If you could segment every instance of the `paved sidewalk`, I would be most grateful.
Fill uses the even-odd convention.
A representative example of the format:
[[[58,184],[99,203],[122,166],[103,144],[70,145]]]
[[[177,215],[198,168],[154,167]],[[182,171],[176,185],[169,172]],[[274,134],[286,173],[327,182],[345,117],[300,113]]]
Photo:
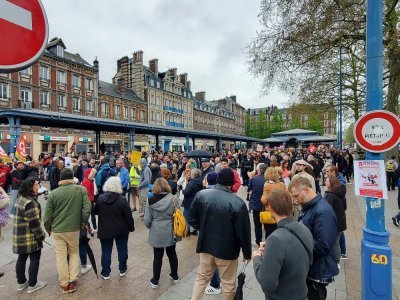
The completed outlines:
[[[140,220],[139,215],[134,213],[136,229],[130,236],[128,247],[129,251],[128,270],[126,277],[120,278],[118,274],[117,257],[115,247],[113,252],[111,281],[98,280],[92,271],[78,279],[78,292],[70,295],[62,295],[58,287],[58,278],[55,266],[55,258],[54,249],[47,245],[43,248],[38,280],[48,280],[48,286],[41,290],[28,296],[25,291],[21,292],[16,292],[15,263],[16,256],[11,252],[11,244],[12,226],[7,226],[5,233],[6,240],[0,244],[0,269],[5,272],[5,276],[0,279],[0,299],[96,299],[100,298],[105,299],[190,299],[192,287],[194,282],[200,257],[195,252],[197,238],[190,236],[177,244],[177,252],[179,260],[179,271],[182,281],[176,285],[168,278],[169,268],[168,259],[164,257],[159,289],[152,289],[148,283],[152,275],[152,249],[147,243],[148,231]],[[365,224],[365,206],[361,198],[356,198],[353,194],[353,185],[347,185],[348,191],[348,205],[347,218],[348,228],[346,232],[347,252],[349,259],[341,262],[341,269],[335,283],[328,286],[328,299],[360,299],[360,245],[362,237],[362,228]],[[397,191],[388,193],[390,198],[385,207],[387,228],[391,234],[390,243],[393,249],[393,299],[397,299],[400,294],[400,258],[400,230],[392,225],[391,218],[397,211]],[[246,268],[246,281],[244,289],[245,299],[265,299],[259,285],[254,276],[252,264]],[[94,237],[90,242],[96,258],[99,270],[101,253],[99,241]],[[221,295],[215,296],[205,296],[204,299],[222,299]],[[240,196],[245,200],[245,189],[240,189]],[[45,202],[41,196],[40,201],[44,210]],[[53,244],[53,240],[47,237],[46,241]],[[239,272],[241,267],[239,263]]]

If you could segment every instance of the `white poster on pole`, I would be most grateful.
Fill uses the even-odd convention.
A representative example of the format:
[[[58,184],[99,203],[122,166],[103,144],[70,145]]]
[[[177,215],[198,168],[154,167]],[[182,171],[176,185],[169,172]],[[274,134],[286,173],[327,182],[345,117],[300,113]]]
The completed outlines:
[[[387,189],[386,182],[386,178],[385,165],[383,160],[365,160],[361,161],[354,161],[354,173],[355,195],[359,196],[375,198],[384,199],[388,199]]]
[[[68,168],[72,169],[73,166],[72,165],[71,158],[69,157],[64,157],[64,164],[66,168]]]

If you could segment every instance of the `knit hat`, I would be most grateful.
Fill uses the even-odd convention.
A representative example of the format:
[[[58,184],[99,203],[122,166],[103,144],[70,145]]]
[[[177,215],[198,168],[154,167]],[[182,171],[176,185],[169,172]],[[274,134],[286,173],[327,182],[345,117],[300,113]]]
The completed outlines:
[[[217,173],[213,171],[213,172],[208,173],[206,179],[207,177],[207,181],[208,185],[216,185],[217,183],[217,178],[218,174]]]
[[[72,169],[68,168],[63,168],[65,169],[62,169],[60,176],[60,180],[65,180],[72,179],[74,178],[74,174]]]
[[[233,186],[233,185],[235,182],[233,170],[229,168],[225,168],[220,171],[219,172],[217,176],[217,183],[226,186]]]

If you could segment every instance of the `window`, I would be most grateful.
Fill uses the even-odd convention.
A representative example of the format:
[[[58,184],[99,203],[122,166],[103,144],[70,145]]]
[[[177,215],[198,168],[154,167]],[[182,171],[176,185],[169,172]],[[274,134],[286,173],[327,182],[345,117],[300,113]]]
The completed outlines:
[[[328,112],[324,112],[324,119],[328,119],[329,113]]]
[[[57,56],[62,57],[64,57],[64,49],[61,45],[57,45],[57,49],[56,47],[57,52]]]
[[[27,88],[21,88],[20,93],[20,100],[26,102],[30,102],[32,101],[31,94],[31,90]]]
[[[108,115],[108,104],[106,102],[102,102],[101,105],[101,113],[104,115]]]
[[[93,83],[92,79],[88,78],[86,78],[85,82],[85,86],[86,90],[91,91],[93,91]]]
[[[141,121],[145,121],[145,112],[146,111],[142,110],[140,112],[140,119]]]
[[[91,112],[93,111],[92,100],[86,100],[86,111]]]
[[[130,118],[134,120],[136,119],[136,109],[135,108],[131,108],[130,111]]]
[[[4,83],[0,83],[0,99],[4,99],[8,100],[8,84]]]
[[[66,106],[66,100],[65,95],[58,95],[58,107],[65,108]]]
[[[73,81],[72,83],[74,88],[79,88],[80,86],[80,77],[77,75],[73,75]]]
[[[40,104],[43,105],[49,105],[49,92],[47,91],[42,91],[40,94]]]
[[[23,75],[30,76],[31,72],[31,68],[30,67],[25,69],[24,69],[20,71],[20,74]]]
[[[155,113],[153,110],[151,113],[151,121],[155,121]]]
[[[157,116],[156,114],[157,118],[157,121],[161,121],[161,116],[160,112],[157,112]]]
[[[121,106],[119,105],[115,105],[114,108],[115,113],[115,117],[119,118],[121,115]]]
[[[65,84],[66,83],[65,78],[65,72],[63,71],[58,71],[57,74],[57,83],[61,84]]]
[[[125,119],[129,118],[129,110],[127,106],[124,106],[124,118],[127,118]]]
[[[46,81],[50,79],[49,76],[49,68],[46,66],[40,66],[40,79],[42,80],[46,80]]]
[[[156,84],[158,89],[160,89],[161,85],[159,81],[158,80]]]
[[[80,99],[77,97],[73,97],[73,110],[80,110],[81,105],[80,104]]]

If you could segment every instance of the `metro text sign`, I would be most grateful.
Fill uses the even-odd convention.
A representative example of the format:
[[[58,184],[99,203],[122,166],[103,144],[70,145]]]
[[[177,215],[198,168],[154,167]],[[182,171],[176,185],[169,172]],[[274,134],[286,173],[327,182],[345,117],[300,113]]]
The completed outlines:
[[[48,27],[47,18],[42,4],[40,0],[0,0],[0,35],[1,39],[0,56],[0,72],[5,72],[14,71],[25,68],[34,63],[41,55],[46,46],[48,39]]]

